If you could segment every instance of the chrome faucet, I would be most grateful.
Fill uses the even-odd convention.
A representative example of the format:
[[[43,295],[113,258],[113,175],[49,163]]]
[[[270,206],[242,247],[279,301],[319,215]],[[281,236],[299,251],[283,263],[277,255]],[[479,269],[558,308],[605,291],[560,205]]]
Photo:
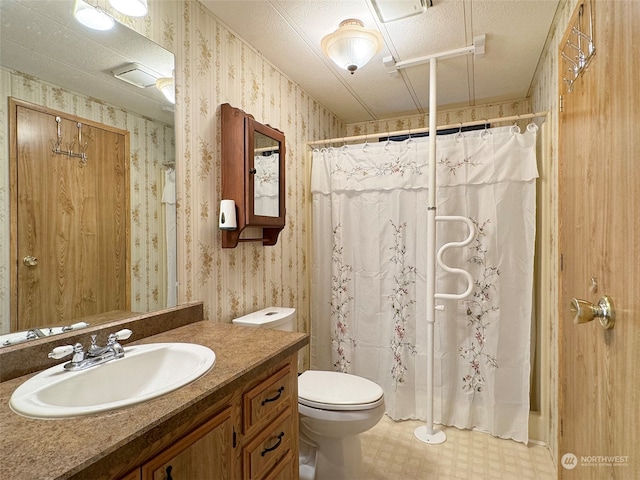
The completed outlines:
[[[124,356],[124,350],[119,341],[128,339],[132,335],[132,331],[128,329],[124,329],[108,335],[107,344],[103,347],[98,346],[96,342],[96,335],[91,335],[91,344],[85,353],[82,344],[78,343],[54,348],[48,355],[49,358],[60,359],[73,354],[71,361],[64,365],[64,369],[68,371],[77,371],[86,369]]]
[[[29,330],[26,335],[26,338],[29,340],[39,338],[43,338],[47,336],[47,335],[37,328],[36,328]]]

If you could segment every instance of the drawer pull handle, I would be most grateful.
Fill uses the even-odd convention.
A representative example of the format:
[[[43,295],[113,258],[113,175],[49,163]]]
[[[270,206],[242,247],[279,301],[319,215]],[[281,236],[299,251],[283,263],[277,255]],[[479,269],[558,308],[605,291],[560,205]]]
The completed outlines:
[[[275,401],[279,399],[284,391],[285,387],[283,386],[282,386],[277,390],[277,394],[273,397],[264,399],[261,403],[262,407],[263,406],[267,403]]]
[[[284,436],[284,432],[280,432],[280,433],[277,437],[277,441],[275,445],[272,447],[266,448],[261,452],[261,456],[263,456],[263,457],[268,453],[277,449],[280,445]]]

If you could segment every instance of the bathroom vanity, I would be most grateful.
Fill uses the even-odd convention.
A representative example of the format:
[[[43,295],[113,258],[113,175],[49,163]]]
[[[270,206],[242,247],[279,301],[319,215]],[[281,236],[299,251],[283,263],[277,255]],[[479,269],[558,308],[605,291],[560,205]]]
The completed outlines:
[[[125,345],[164,342],[193,342],[212,348],[216,355],[216,363],[208,373],[182,388],[146,402],[105,413],[65,419],[45,420],[27,418],[10,411],[9,402],[12,392],[33,374],[10,379],[0,383],[0,462],[3,478],[38,479],[176,479],[297,479],[298,468],[297,352],[309,342],[307,334],[248,328],[208,321],[199,321],[137,340],[135,322],[128,326],[135,334]],[[112,387],[117,389],[120,379],[114,379]],[[106,325],[108,331],[115,326]]]

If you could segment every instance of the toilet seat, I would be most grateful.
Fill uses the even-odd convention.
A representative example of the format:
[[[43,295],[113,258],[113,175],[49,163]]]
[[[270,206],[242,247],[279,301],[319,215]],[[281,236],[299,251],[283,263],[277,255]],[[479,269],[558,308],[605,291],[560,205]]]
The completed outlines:
[[[329,371],[318,371],[310,370],[305,372],[298,377],[298,402],[308,407],[334,411],[350,411],[374,409],[384,402],[382,387],[367,379],[346,373]]]

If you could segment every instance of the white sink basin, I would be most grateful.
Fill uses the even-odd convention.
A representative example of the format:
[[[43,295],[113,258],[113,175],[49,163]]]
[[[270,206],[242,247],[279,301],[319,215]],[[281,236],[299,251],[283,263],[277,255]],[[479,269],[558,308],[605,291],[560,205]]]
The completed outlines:
[[[31,378],[17,388],[10,399],[10,406],[17,413],[32,418],[64,418],[85,415],[112,410],[138,403],[160,396],[190,383],[210,370],[215,362],[215,353],[210,349],[201,345],[186,343],[156,343],[144,345],[125,347],[125,356],[81,371],[73,372],[65,371],[63,367],[65,362],[45,370]]]

